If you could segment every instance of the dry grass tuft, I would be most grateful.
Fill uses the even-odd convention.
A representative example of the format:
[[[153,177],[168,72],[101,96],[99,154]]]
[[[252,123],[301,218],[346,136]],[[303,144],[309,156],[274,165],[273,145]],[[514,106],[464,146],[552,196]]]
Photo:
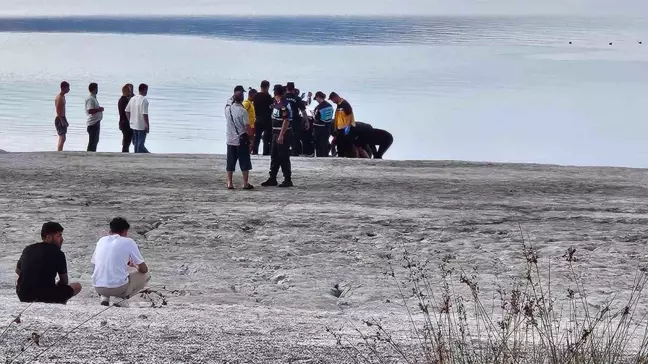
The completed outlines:
[[[353,327],[354,335],[344,335],[341,330],[327,329],[351,363],[389,363],[393,362],[437,364],[463,363],[480,364],[492,363],[511,364],[581,364],[648,363],[648,329],[645,318],[636,311],[648,280],[647,269],[638,269],[628,299],[620,302],[614,298],[598,306],[591,305],[575,264],[579,261],[576,249],[568,248],[562,260],[572,286],[565,292],[556,292],[551,283],[551,266],[541,266],[538,252],[528,245],[522,237],[522,247],[525,266],[522,278],[518,279],[507,289],[500,287],[496,289],[498,299],[488,306],[484,303],[489,301],[481,294],[477,273],[465,271],[452,255],[443,257],[439,266],[439,274],[434,274],[427,261],[419,261],[404,250],[402,261],[406,277],[402,278],[394,267],[395,261],[389,260],[389,269],[386,275],[398,287],[403,306],[408,315],[412,331],[409,338],[399,338],[377,319],[365,320],[363,329]]]

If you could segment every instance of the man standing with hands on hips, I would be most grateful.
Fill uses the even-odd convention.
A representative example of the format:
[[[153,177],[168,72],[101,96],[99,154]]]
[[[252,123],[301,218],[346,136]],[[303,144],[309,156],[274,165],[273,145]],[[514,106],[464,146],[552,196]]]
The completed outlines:
[[[292,111],[289,103],[284,96],[286,91],[283,86],[278,84],[274,86],[274,97],[275,101],[272,107],[272,124],[273,130],[271,150],[270,178],[261,185],[265,187],[275,186],[282,187],[293,187],[292,178],[290,157],[291,153],[290,149],[292,140],[294,137],[291,124],[292,116]],[[280,168],[281,168],[284,180],[281,184],[278,184],[277,175]]]

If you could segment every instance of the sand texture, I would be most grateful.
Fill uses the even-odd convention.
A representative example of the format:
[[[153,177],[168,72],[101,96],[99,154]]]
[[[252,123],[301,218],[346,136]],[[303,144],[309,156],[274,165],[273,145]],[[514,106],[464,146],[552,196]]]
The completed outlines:
[[[97,296],[90,287],[92,269],[90,260],[96,241],[107,232],[109,219],[120,215],[132,222],[131,236],[138,242],[154,276],[150,286],[164,293],[167,305],[153,309],[144,298],[134,299],[129,309],[111,308],[69,335],[36,361],[44,363],[347,363],[324,327],[346,328],[372,317],[382,318],[394,330],[408,336],[406,313],[396,287],[384,274],[389,256],[396,258],[405,249],[434,266],[447,254],[468,269],[476,269],[487,295],[494,280],[505,281],[522,273],[519,225],[539,251],[541,260],[555,262],[553,283],[558,291],[571,285],[559,260],[568,247],[575,247],[593,305],[617,292],[622,299],[638,267],[648,261],[646,254],[648,211],[648,171],[617,168],[594,168],[442,162],[297,159],[293,162],[295,189],[225,190],[224,157],[185,155],[137,155],[68,153],[0,154],[0,322],[3,326],[28,305],[19,303],[14,293],[14,266],[24,246],[37,241],[41,223],[52,219],[64,225],[65,246],[71,278],[84,284],[84,291],[65,306],[34,304],[24,312],[21,324],[11,326],[5,343],[0,343],[0,357],[17,355],[22,345],[28,349],[20,358],[29,359],[81,322],[102,310]],[[257,187],[267,175],[268,159],[256,158],[252,178]],[[29,345],[32,332],[42,333],[41,346]],[[334,286],[346,292],[338,299]]]

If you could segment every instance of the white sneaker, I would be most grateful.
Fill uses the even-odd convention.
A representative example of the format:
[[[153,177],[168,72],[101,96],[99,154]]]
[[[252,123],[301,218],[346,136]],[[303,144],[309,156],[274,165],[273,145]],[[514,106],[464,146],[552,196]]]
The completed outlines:
[[[113,304],[114,307],[127,308],[129,307],[129,300],[127,299],[123,299]]]
[[[100,304],[103,306],[109,306],[110,302],[110,297],[108,296],[101,296],[101,299]]]

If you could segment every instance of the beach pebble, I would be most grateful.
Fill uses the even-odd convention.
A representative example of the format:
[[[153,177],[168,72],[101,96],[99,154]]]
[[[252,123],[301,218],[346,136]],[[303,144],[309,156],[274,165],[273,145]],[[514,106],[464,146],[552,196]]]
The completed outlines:
[[[283,273],[279,273],[272,276],[271,281],[272,282],[275,284],[277,284],[281,281],[285,280],[287,277],[287,275]]]
[[[142,314],[143,315],[139,315],[138,318],[141,319],[147,319],[148,317],[146,315]]]
[[[107,321],[106,320],[102,320],[100,323],[100,326],[103,327],[107,325]]]

